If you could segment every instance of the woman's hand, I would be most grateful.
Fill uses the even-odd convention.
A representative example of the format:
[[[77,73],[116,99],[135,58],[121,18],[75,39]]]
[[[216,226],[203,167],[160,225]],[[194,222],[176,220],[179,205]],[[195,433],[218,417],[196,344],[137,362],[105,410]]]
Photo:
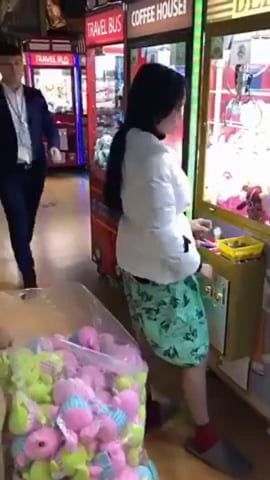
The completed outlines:
[[[211,220],[201,218],[197,219],[191,220],[191,227],[193,235],[194,235],[195,239],[199,239],[205,236],[210,232],[212,228],[212,224]]]

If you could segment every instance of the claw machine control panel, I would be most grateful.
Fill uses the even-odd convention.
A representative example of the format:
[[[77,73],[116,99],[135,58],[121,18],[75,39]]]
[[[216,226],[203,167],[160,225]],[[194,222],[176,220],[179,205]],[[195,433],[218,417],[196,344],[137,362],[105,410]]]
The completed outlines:
[[[113,217],[104,204],[103,199],[103,190],[106,173],[107,161],[112,140],[119,127],[123,117],[124,81],[125,77],[124,54],[124,11],[122,6],[102,9],[101,11],[89,14],[86,18],[85,31],[86,55],[88,118],[88,135],[90,178],[91,215],[92,256],[100,274],[115,278],[118,273],[115,257],[115,252],[118,218]]]
[[[25,54],[28,72],[28,77],[33,87],[40,89],[46,100],[50,111],[54,118],[59,132],[60,140],[60,148],[62,156],[62,162],[61,167],[78,167],[84,163],[84,158],[82,133],[80,74],[81,68],[79,55],[73,52],[71,43],[66,40],[32,40],[27,45],[27,50]],[[49,167],[54,166],[48,157]]]

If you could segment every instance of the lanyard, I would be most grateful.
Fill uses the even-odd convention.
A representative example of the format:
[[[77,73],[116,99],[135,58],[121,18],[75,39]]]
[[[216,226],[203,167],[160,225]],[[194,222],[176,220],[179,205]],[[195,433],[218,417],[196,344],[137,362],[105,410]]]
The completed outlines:
[[[10,97],[10,96],[9,92],[6,97],[8,103],[10,107],[22,125],[25,125],[26,122],[24,121],[23,116],[24,98],[22,93],[21,103],[21,106],[19,106],[17,96],[16,92],[15,95],[15,97],[16,107]]]

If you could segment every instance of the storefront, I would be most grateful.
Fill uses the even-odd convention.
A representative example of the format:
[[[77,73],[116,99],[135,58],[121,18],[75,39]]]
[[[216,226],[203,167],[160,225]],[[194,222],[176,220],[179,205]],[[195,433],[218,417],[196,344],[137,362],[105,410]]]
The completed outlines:
[[[97,264],[100,273],[114,277],[116,273],[115,246],[118,219],[111,216],[103,202],[103,189],[106,172],[107,160],[112,140],[119,127],[123,114],[124,82],[125,77],[124,54],[124,11],[121,5],[107,9],[86,16],[85,35],[85,40],[87,51],[87,82],[88,104],[88,134],[90,173],[91,215],[91,230],[93,259]]]
[[[28,84],[41,90],[48,104],[49,109],[53,114],[59,131],[60,139],[60,147],[63,163],[60,167],[77,167],[84,164],[83,136],[81,114],[81,81],[80,77],[81,73],[79,55],[73,52],[71,43],[67,40],[60,40],[34,39],[26,44],[26,50],[25,54]],[[56,166],[49,161],[49,167]]]
[[[208,4],[204,62],[201,125],[201,135],[196,206],[197,214],[211,217],[216,225],[221,227],[224,237],[239,237],[248,234],[268,243],[270,238],[270,87],[270,1],[248,0],[225,1],[209,0]],[[250,261],[233,263],[209,251],[204,251],[205,258],[214,266],[216,273],[215,281],[202,285],[209,318],[214,357],[213,368],[258,410],[270,419],[270,391],[268,387],[270,379],[270,365],[268,352],[270,352],[270,328],[270,296],[269,275],[264,276],[265,258]],[[265,250],[267,257],[269,248],[266,244]]]

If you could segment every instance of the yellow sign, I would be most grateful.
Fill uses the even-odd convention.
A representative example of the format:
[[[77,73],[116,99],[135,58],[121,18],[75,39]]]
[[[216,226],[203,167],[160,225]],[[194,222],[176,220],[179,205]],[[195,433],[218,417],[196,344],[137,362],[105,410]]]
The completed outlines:
[[[270,0],[233,0],[233,5],[232,18],[239,18],[253,15],[265,13],[270,12]]]

